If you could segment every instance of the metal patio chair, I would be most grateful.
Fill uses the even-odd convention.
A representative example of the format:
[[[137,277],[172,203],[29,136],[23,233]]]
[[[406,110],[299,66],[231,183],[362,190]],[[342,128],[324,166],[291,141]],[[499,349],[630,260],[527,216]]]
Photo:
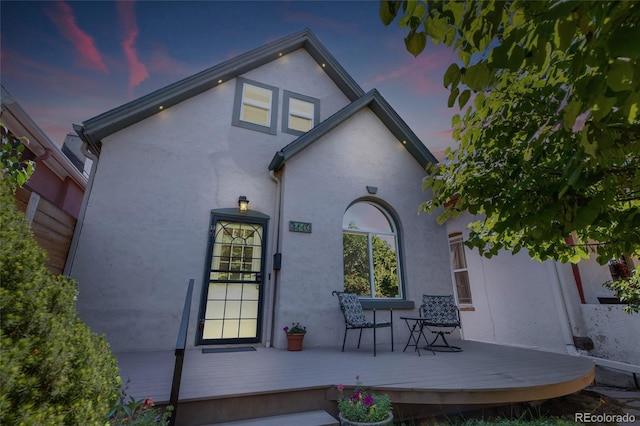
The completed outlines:
[[[376,321],[376,309],[373,309],[373,321],[368,321],[365,316],[361,302],[356,294],[343,292],[333,291],[332,295],[337,296],[345,321],[345,331],[342,348],[342,352],[344,352],[345,343],[348,330],[356,329],[360,330],[358,342],[359,349],[363,329],[373,329],[374,345],[374,356],[376,356],[376,328],[390,327],[391,331],[391,350],[394,351],[393,342],[393,314],[392,309],[389,309],[390,313],[390,321]]]
[[[447,350],[453,352],[458,352],[463,350],[459,347],[450,345],[444,335],[449,335],[457,328],[461,328],[460,314],[453,295],[440,296],[432,295],[423,295],[423,302],[420,308],[420,314],[423,319],[423,325],[432,333],[436,334],[435,338],[428,346],[435,350]],[[441,337],[443,343],[437,345],[433,344]]]

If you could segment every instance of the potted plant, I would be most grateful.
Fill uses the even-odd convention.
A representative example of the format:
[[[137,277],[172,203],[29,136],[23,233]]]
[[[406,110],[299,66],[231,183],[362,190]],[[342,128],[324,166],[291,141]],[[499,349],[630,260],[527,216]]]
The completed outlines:
[[[339,392],[338,402],[339,418],[342,426],[385,426],[393,424],[393,417],[391,401],[388,395],[384,394],[373,394],[366,391],[362,386],[358,376],[356,376],[357,383],[353,393],[347,397],[343,394],[344,388],[343,384],[336,385]]]
[[[288,344],[288,351],[301,351],[304,337],[307,332],[306,326],[302,326],[297,322],[292,323],[292,327],[284,327],[283,329],[286,333]]]

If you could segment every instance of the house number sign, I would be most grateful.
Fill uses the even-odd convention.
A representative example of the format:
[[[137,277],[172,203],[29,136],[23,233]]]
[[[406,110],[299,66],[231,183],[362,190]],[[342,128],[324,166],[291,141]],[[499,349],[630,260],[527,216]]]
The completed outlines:
[[[294,232],[311,233],[312,231],[312,224],[310,223],[294,221],[289,221],[289,231]]]

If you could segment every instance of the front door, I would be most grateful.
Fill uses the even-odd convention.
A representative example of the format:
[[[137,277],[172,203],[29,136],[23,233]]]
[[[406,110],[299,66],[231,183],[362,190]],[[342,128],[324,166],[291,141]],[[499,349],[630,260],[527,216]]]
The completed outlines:
[[[208,268],[205,274],[205,282],[199,327],[199,344],[236,343],[251,343],[260,341],[264,266],[265,241],[264,237],[266,222],[247,218],[247,222],[239,221],[235,217],[227,218],[213,216],[209,245]]]

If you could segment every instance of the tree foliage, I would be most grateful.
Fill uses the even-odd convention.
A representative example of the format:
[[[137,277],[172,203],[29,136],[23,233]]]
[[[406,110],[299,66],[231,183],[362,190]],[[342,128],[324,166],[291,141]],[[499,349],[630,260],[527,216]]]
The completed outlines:
[[[74,282],[63,276],[53,275],[45,266],[46,254],[35,242],[23,214],[17,210],[9,179],[0,180],[0,309],[2,313],[0,332],[0,424],[15,425],[104,425],[109,411],[117,399],[120,387],[115,359],[103,338],[92,333],[78,317],[75,308],[76,288]]]
[[[12,134],[6,127],[4,123],[0,122],[0,134],[1,138],[0,157],[0,164],[2,168],[2,173],[3,179],[8,179],[12,187],[21,186],[26,182],[33,172],[35,165],[33,161],[29,160],[23,160],[22,155],[25,148],[25,144],[29,142],[25,137],[19,138]]]
[[[640,3],[633,1],[439,1],[383,1],[380,5],[380,17],[386,26],[397,19],[400,26],[407,29],[405,44],[408,51],[418,56],[428,43],[448,45],[457,52],[459,60],[446,70],[443,83],[450,91],[448,105],[460,109],[452,118],[453,135],[460,146],[447,152],[444,161],[431,168],[423,188],[432,190],[434,196],[420,207],[426,212],[439,212],[440,223],[465,211],[477,215],[466,244],[489,258],[504,249],[516,252],[525,247],[534,258],[577,262],[594,254],[601,264],[625,254],[640,255]]]
[[[367,233],[343,232],[344,285],[345,291],[352,292],[365,297],[371,297],[369,248],[368,237]],[[375,297],[394,298],[399,296],[399,287],[397,257],[396,251],[392,248],[388,242],[373,233],[371,239],[371,250],[373,258],[373,272]],[[357,230],[356,224],[350,223],[349,229]]]

